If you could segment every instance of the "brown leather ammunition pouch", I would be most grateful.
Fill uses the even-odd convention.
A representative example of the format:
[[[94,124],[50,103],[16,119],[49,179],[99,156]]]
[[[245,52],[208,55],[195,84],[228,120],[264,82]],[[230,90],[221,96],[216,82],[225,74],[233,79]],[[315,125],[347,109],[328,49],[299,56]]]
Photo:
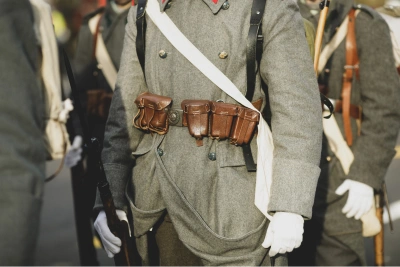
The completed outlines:
[[[220,102],[211,102],[210,129],[210,137],[221,140],[229,138],[234,118],[237,114],[239,106],[238,105]]]
[[[205,100],[185,100],[181,102],[181,107],[183,111],[183,118],[182,122],[183,126],[187,126],[191,135],[196,138],[196,142],[198,146],[202,146],[203,143],[201,138],[209,136],[209,114],[211,106],[211,101]]]
[[[238,107],[238,115],[234,118],[233,125],[230,138],[230,143],[236,145],[241,145],[249,143],[252,137],[259,120],[259,113],[251,109],[244,107]]]
[[[111,103],[113,93],[107,93],[105,90],[99,89],[95,90],[88,90],[87,93],[87,112],[88,116],[95,116],[105,120],[107,119]]]
[[[133,123],[135,127],[143,130],[157,133],[161,135],[166,134],[168,131],[169,124],[167,119],[169,106],[171,105],[172,99],[168,97],[153,94],[146,92],[139,95],[135,101],[135,103],[139,110],[137,114],[134,119]]]

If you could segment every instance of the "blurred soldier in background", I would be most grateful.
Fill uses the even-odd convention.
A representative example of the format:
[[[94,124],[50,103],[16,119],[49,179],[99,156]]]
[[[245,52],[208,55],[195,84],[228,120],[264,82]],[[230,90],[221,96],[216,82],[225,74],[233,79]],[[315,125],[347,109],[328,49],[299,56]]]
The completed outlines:
[[[0,0],[0,114],[0,204],[0,265],[33,265],[33,258],[37,240],[45,174],[46,149],[43,140],[44,116],[44,103],[42,87],[40,81],[40,56],[37,41],[33,27],[26,27],[34,24],[33,14],[28,0]]]
[[[77,48],[75,53],[74,64],[78,89],[80,93],[80,100],[85,111],[90,133],[90,137],[95,137],[102,143],[105,125],[112,96],[115,85],[116,76],[119,68],[128,11],[132,2],[131,0],[109,0],[106,5],[85,16],[79,34]],[[90,216],[94,203],[98,173],[97,166],[93,158],[87,156],[87,169],[85,170],[81,161],[72,171],[72,176],[83,180],[77,189],[76,196],[79,196],[80,205],[79,209],[83,208],[82,216],[86,217],[86,221],[90,222]],[[74,115],[73,126],[73,131],[77,136],[82,135],[82,131],[78,117]],[[94,254],[95,252],[88,246],[91,252],[85,254]],[[92,261],[89,259],[94,257],[88,257],[88,264]]]
[[[290,265],[366,265],[361,218],[366,215],[373,205],[374,190],[380,190],[385,173],[395,153],[394,149],[400,121],[400,113],[398,108],[400,103],[400,86],[395,67],[389,30],[384,20],[372,9],[361,5],[353,6],[353,1],[345,0],[334,0],[331,4],[324,35],[324,46],[319,67],[319,80],[321,89],[335,104],[335,116],[328,120],[324,120],[324,138],[321,162],[321,174],[317,189],[312,220],[306,223],[303,245],[292,254],[290,261]],[[313,17],[316,24],[319,10],[317,5],[320,1],[298,0],[303,17],[309,19]],[[364,225],[370,221],[363,221]]]
[[[0,8],[0,148],[0,201],[1,205],[0,220],[0,265],[33,265],[35,249],[37,240],[45,177],[45,160],[59,159],[63,157],[69,147],[68,136],[65,129],[65,125],[71,105],[64,105],[61,101],[61,86],[56,38],[51,20],[51,10],[49,5],[41,0],[0,0]]]

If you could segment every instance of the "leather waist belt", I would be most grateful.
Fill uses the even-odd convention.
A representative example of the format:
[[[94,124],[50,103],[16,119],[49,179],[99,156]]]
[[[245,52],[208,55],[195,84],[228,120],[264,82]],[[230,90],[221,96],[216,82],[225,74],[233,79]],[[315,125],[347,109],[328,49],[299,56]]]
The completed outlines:
[[[349,113],[350,117],[354,118],[355,119],[361,119],[362,117],[362,110],[361,106],[357,106],[352,104],[350,104],[350,108]],[[338,100],[335,103],[335,107],[334,112],[342,113],[343,109],[343,106],[342,101]]]
[[[146,92],[139,95],[135,101],[138,108],[138,112],[135,117],[133,123],[136,128],[150,132],[158,133],[162,135],[167,133],[170,126],[187,127],[190,135],[194,137],[198,146],[202,146],[202,141],[203,137],[208,137],[220,140],[229,139],[231,144],[238,145],[245,145],[249,143],[252,138],[259,120],[259,113],[249,108],[234,104],[204,100],[184,100],[181,104],[181,109],[171,109],[172,98],[153,94]],[[262,102],[262,98],[253,104],[257,108],[261,108]]]

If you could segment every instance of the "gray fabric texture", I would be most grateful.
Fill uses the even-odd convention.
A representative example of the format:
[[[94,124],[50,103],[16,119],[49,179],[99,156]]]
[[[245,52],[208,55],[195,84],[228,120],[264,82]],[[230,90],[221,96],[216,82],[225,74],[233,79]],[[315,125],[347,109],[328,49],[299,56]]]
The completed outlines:
[[[400,125],[400,83],[395,67],[389,30],[384,20],[372,9],[358,5],[361,11],[356,19],[356,37],[359,59],[359,79],[354,77],[352,89],[351,103],[362,107],[363,115],[360,136],[355,119],[351,118],[353,138],[351,149],[354,155],[354,161],[347,176],[344,172],[339,161],[330,149],[326,139],[324,139],[321,160],[321,175],[318,183],[313,214],[316,221],[322,228],[323,236],[340,239],[342,243],[353,251],[353,255],[359,258],[360,264],[365,264],[365,255],[363,246],[358,245],[361,237],[362,223],[353,218],[348,219],[341,211],[347,200],[347,194],[340,196],[336,195],[335,191],[345,179],[350,179],[364,183],[379,191],[388,167],[395,153],[394,149]],[[334,99],[340,99],[342,88],[342,78],[345,64],[345,39],[335,51],[329,60],[323,74],[319,77],[321,82],[326,84],[329,88],[328,97]],[[352,1],[340,0],[332,2],[325,27],[324,46],[329,41],[352,7]],[[344,137],[343,120],[341,113],[336,113],[335,117]],[[310,16],[307,6],[300,3],[302,14],[306,19]],[[331,259],[321,260],[324,256],[334,257],[327,252],[320,256],[320,262],[332,263]],[[305,235],[313,235],[306,231]],[[317,227],[309,231],[316,231]],[[338,261],[335,265],[341,265]],[[335,242],[331,243],[332,248]]]
[[[39,227],[39,223],[45,173],[44,166],[46,153],[43,139],[44,117],[44,102],[39,73],[40,68],[39,49],[33,27],[33,16],[29,1],[25,0],[16,1],[10,0],[0,0],[0,130],[0,252],[0,265],[33,265],[35,249]]]
[[[120,70],[106,128],[102,157],[117,208],[132,210],[134,221],[134,233],[138,238],[149,230],[166,209],[182,242],[207,265],[251,265],[270,264],[265,260],[268,250],[261,246],[269,223],[254,205],[255,173],[247,173],[241,148],[230,145],[228,141],[219,141],[205,138],[203,146],[197,147],[195,141],[184,127],[170,127],[168,134],[164,136],[147,134],[131,126],[137,111],[134,101],[139,94],[146,91],[172,97],[172,108],[179,108],[183,99],[195,99],[222,100],[229,103],[236,103],[207,79],[174,48],[173,48],[147,16],[146,54],[146,83],[136,53],[136,6],[129,13]],[[268,85],[272,116],[272,125],[275,148],[274,154],[272,191],[269,212],[283,211],[292,212],[310,218],[319,169],[322,125],[321,109],[317,86],[309,50],[305,36],[303,23],[295,1],[267,1],[263,20],[264,50],[253,99],[266,97],[260,86],[262,78]],[[232,2],[228,10],[221,9],[222,1],[179,0],[173,2],[171,8],[165,10],[177,26],[196,47],[233,81],[242,93],[246,93],[246,45],[250,19],[251,1]],[[227,59],[219,59],[218,54],[223,51],[228,53]],[[216,152],[216,161],[208,159],[209,152]],[[159,50],[167,51],[167,58],[159,57]],[[253,154],[258,153],[253,139]],[[167,0],[162,5],[160,0],[161,8],[166,7]],[[164,154],[157,153],[161,148]],[[126,189],[126,196],[121,194]]]

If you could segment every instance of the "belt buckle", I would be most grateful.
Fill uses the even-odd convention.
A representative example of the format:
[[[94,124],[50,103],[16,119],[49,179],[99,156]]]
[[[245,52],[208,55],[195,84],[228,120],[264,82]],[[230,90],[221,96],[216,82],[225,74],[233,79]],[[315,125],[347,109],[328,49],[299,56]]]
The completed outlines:
[[[181,110],[174,109],[170,109],[168,112],[168,121],[170,126],[182,126],[182,115],[183,111]]]

